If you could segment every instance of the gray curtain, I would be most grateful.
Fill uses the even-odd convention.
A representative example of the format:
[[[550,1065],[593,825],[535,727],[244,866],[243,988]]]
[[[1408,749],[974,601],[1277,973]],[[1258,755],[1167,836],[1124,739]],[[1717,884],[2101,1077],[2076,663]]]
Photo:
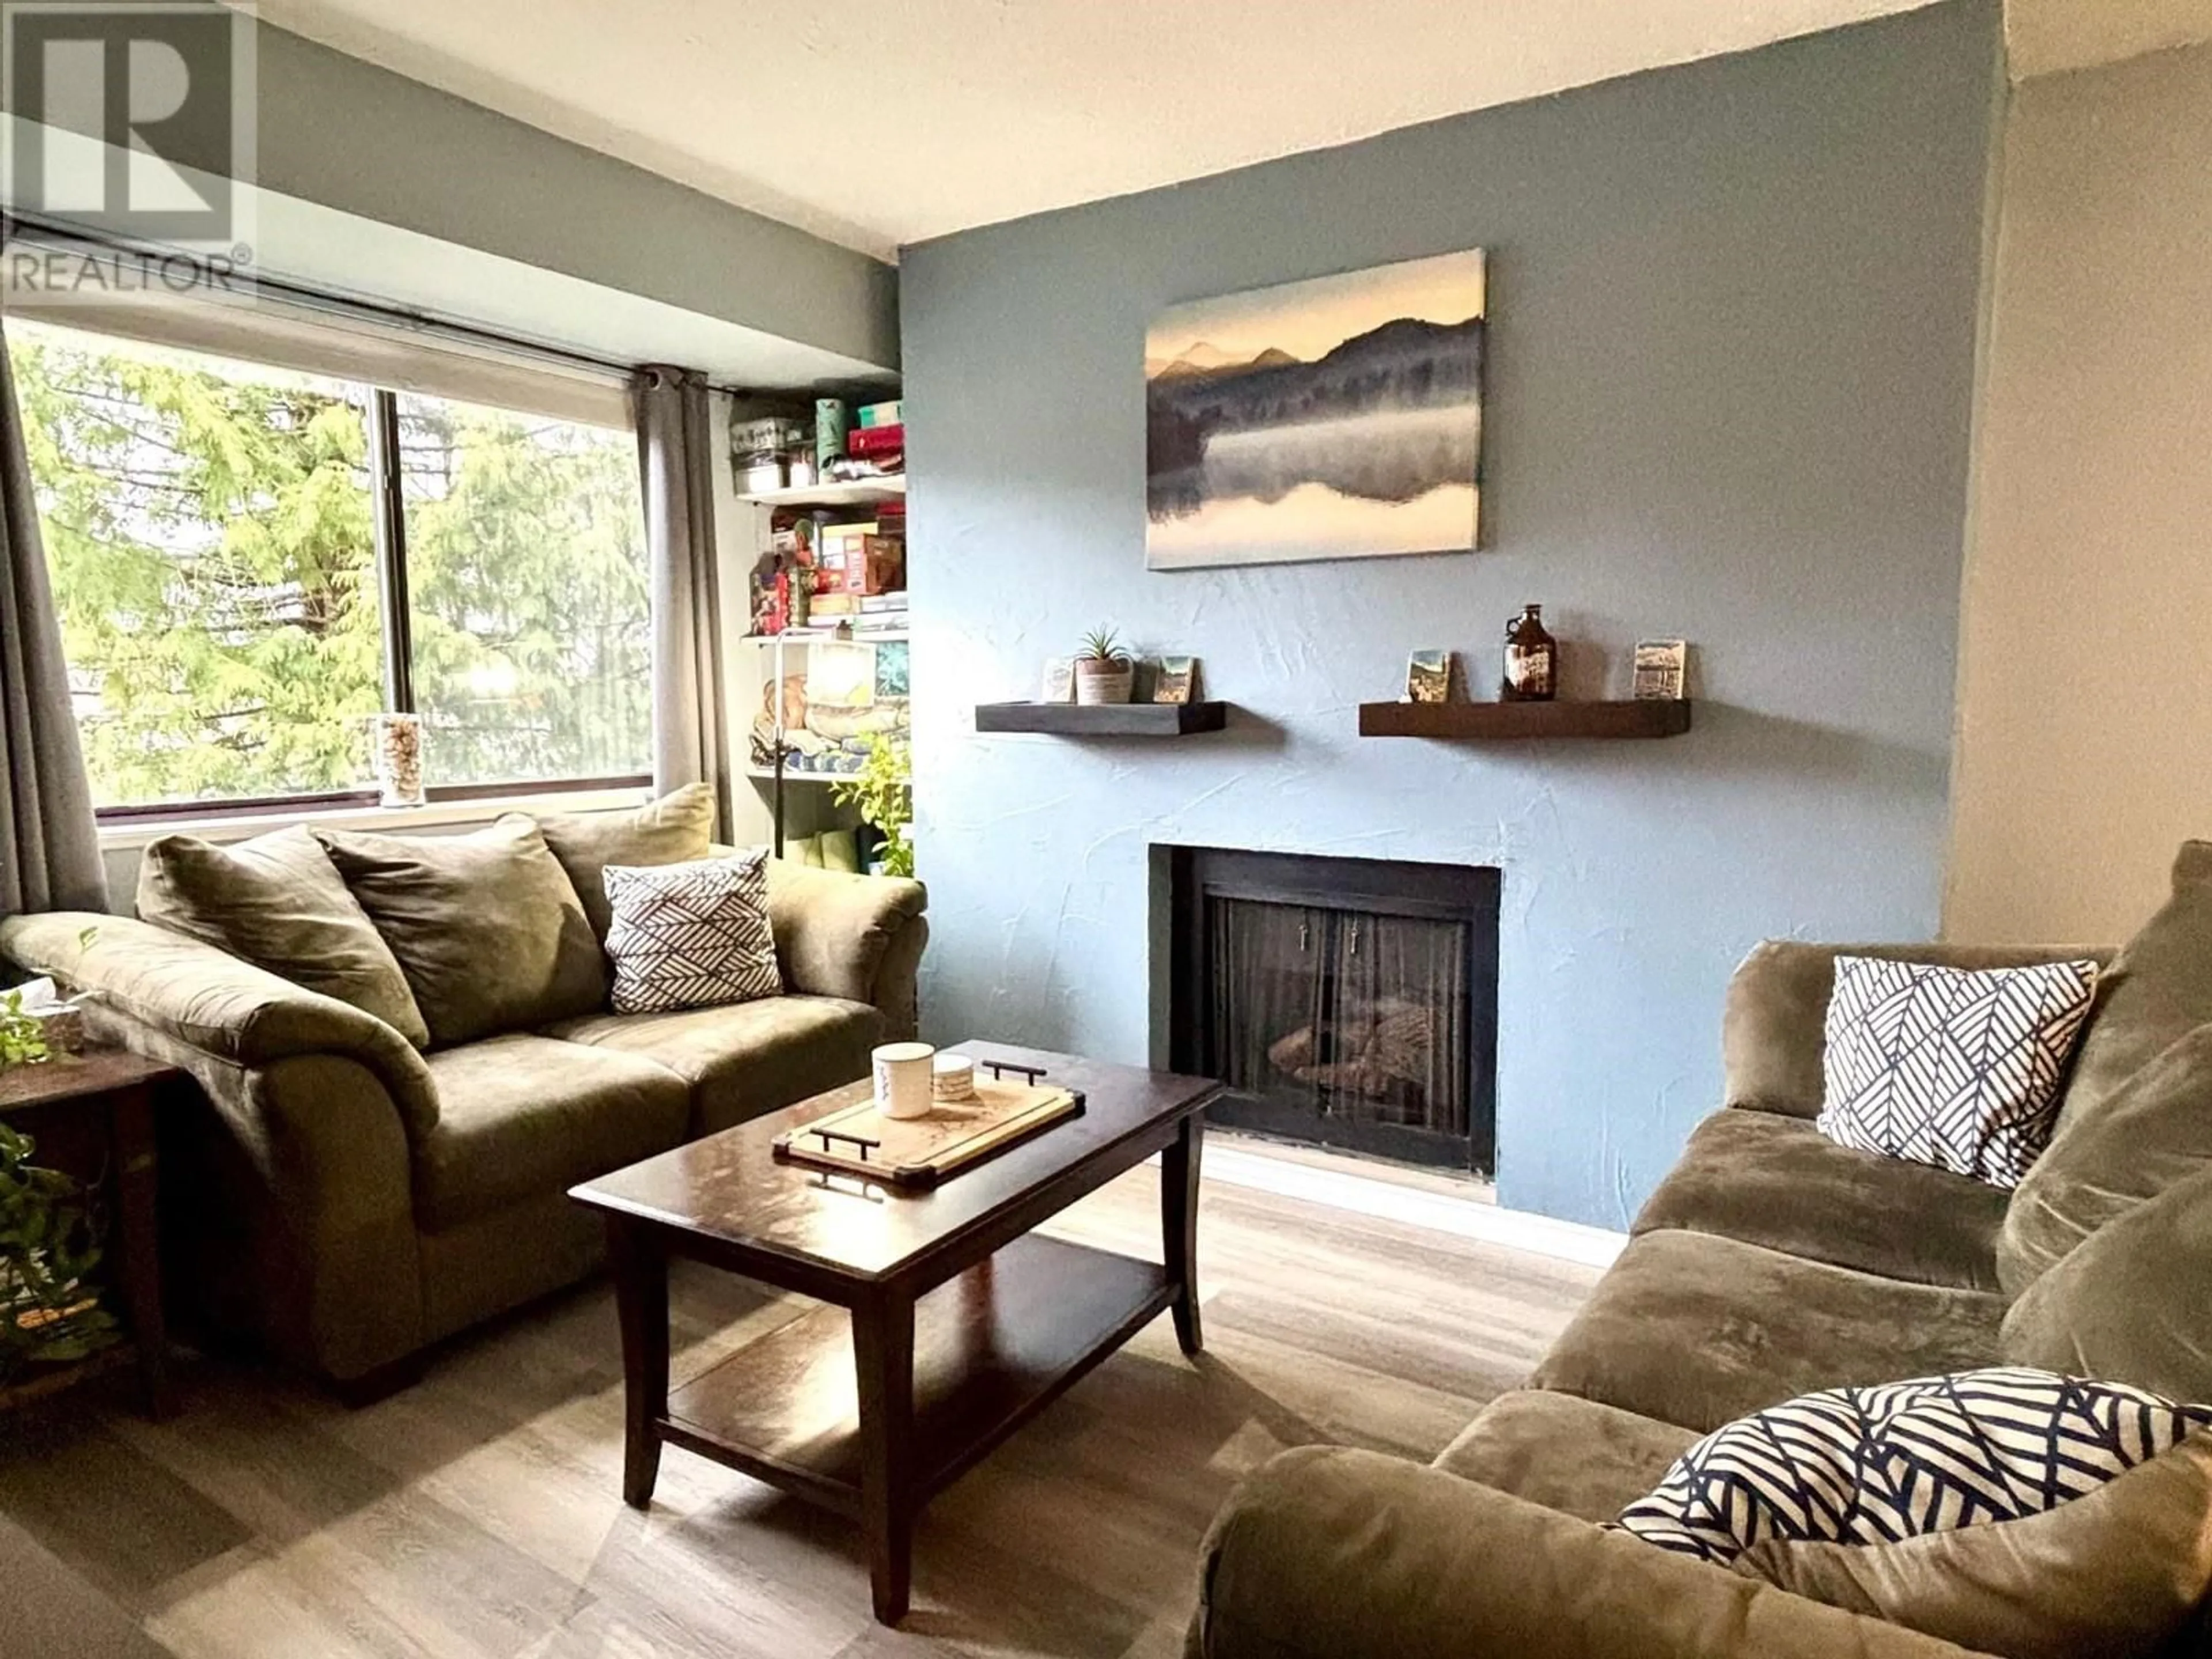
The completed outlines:
[[[106,910],[107,890],[15,394],[3,336],[0,336],[0,915],[61,909]]]
[[[731,822],[730,781],[726,762],[719,594],[711,471],[714,461],[708,388],[701,377],[678,369],[655,367],[642,369],[633,385],[651,568],[655,787],[661,793],[702,780],[714,787],[720,834]]]

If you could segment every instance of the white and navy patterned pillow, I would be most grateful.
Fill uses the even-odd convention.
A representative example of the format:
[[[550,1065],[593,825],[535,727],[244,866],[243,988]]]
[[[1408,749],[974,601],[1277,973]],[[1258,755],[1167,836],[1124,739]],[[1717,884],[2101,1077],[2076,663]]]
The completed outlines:
[[[650,866],[606,866],[603,876],[611,914],[605,949],[614,968],[611,1005],[617,1013],[655,1012],[746,1001],[778,994],[782,988],[766,901],[765,848],[735,856]]]
[[[2099,970],[2087,960],[1978,971],[1842,956],[1826,1021],[1825,1101],[1816,1123],[1821,1133],[1843,1146],[1919,1162],[2004,1188],[2016,1187],[2047,1143],[2057,1113],[2058,1084],[2090,1011]]]
[[[1752,1547],[1771,1540],[1875,1544],[2041,1513],[2100,1486],[2212,1424],[2212,1407],[2180,1405],[2138,1389],[2021,1368],[1993,1369],[1809,1395],[1723,1426],[1684,1453],[1651,1494],[1625,1510],[1619,1525],[1658,1547],[1725,1566]]]

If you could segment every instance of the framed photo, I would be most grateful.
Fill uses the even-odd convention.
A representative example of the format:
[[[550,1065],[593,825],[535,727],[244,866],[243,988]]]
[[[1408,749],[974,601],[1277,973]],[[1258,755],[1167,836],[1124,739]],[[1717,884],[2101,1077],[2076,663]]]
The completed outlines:
[[[1061,657],[1048,659],[1045,661],[1041,700],[1044,703],[1060,704],[1070,703],[1075,701],[1073,659]]]
[[[1186,704],[1198,699],[1199,662],[1194,657],[1164,657],[1160,660],[1155,678],[1151,701],[1157,704]]]
[[[1411,653],[1408,665],[1406,701],[1424,703],[1442,703],[1450,701],[1455,653],[1449,650],[1419,650]]]
[[[1638,700],[1680,700],[1686,694],[1687,644],[1682,640],[1640,641],[1635,648],[1633,696]]]

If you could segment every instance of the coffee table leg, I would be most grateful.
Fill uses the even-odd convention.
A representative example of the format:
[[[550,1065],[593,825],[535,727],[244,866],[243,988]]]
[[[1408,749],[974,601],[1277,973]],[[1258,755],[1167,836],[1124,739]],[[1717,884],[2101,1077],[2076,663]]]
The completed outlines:
[[[662,1445],[655,1425],[666,1411],[670,1358],[667,1257],[641,1225],[611,1215],[608,1219],[609,1253],[616,1285],[625,1375],[625,1431],[624,1502],[639,1509],[648,1508],[657,1480]]]
[[[915,1308],[911,1296],[885,1291],[855,1304],[852,1310],[862,1459],[862,1519],[868,1543],[874,1615],[884,1625],[896,1625],[908,1611],[915,1498],[913,1393]]]
[[[1178,1289],[1172,1312],[1179,1345],[1185,1354],[1194,1356],[1202,1350],[1203,1340],[1196,1282],[1196,1239],[1204,1119],[1202,1114],[1192,1113],[1182,1120],[1176,1139],[1164,1150],[1161,1169],[1161,1192],[1165,1260],[1168,1274]]]

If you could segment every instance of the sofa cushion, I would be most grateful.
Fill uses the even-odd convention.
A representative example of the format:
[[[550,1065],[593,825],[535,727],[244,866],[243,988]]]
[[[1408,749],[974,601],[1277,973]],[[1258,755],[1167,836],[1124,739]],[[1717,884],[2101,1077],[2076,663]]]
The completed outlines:
[[[1436,1468],[1584,1519],[1609,1522],[1628,1504],[1650,1491],[1697,1437],[1692,1431],[1571,1395],[1523,1389],[1495,1399],[1434,1462]]]
[[[2102,978],[2099,1007],[2081,1044],[2050,1146],[2020,1188],[1999,1242],[1999,1267],[2006,1289],[2016,1295],[2103,1221],[2118,1213],[2147,1191],[2147,1170],[2136,1139],[2115,1136],[2103,1120],[2115,1105],[2127,1106],[2131,1135],[2148,1136],[2160,1170],[2172,1168],[2166,1135],[2175,1126],[2138,1100],[2124,1102],[2124,1092],[2139,1072],[2197,1028],[2212,1023],[2212,842],[2189,842],[2174,862],[2171,899],[2120,951]],[[2179,1133],[2202,1144],[2195,1125],[2183,1123]]]
[[[141,919],[217,948],[310,991],[335,998],[386,1022],[418,1048],[428,1043],[429,1032],[398,962],[315,837],[304,827],[294,826],[224,847],[185,836],[162,836],[146,846],[140,861],[136,906]]]
[[[2005,1303],[2000,1295],[1887,1279],[1702,1232],[1661,1231],[1634,1237],[1538,1368],[1532,1386],[1571,1393],[1704,1432],[1783,1400],[1838,1386],[1974,1369],[1996,1362]]]
[[[662,1066],[636,1055],[526,1034],[507,1034],[434,1053],[428,1060],[441,1100],[438,1125],[415,1146],[417,1213],[428,1229],[444,1230],[528,1198],[552,1193],[667,1150],[683,1140],[689,1116],[689,1092],[684,1080]]]
[[[2008,1194],[1969,1177],[1838,1146],[1802,1119],[1770,1112],[1728,1108],[1707,1118],[1692,1134],[1681,1158],[1647,1202],[1631,1230],[1638,1235],[1672,1228],[1716,1234],[1807,1259],[1902,1281],[1996,1291],[1995,1239],[2004,1218]]]
[[[480,830],[453,836],[394,836],[319,830],[317,836],[403,969],[435,1045],[450,1045],[586,1013],[604,1006],[607,990],[605,963],[574,889],[533,822],[513,815]]]
[[[881,1014],[866,1005],[823,997],[783,996],[725,1006],[657,1014],[601,1015],[553,1024],[545,1033],[562,1040],[648,1058],[683,1078],[691,1089],[690,1133],[695,1136],[726,1128],[867,1075],[870,1051],[880,1038]]]
[[[708,856],[716,813],[713,787],[702,782],[687,785],[630,811],[580,814],[544,814],[534,817],[548,848],[568,876],[597,938],[605,940],[611,915],[602,876],[605,866],[647,866],[696,860]]]
[[[2133,1209],[2100,1231],[2030,1285],[2007,1314],[2001,1340],[2007,1362],[2126,1382],[2177,1398],[2212,1401],[2212,1317],[2206,1310],[2212,1290],[2212,1169],[2208,1169]]]
[[[2071,1115],[2063,1139],[2045,1154],[2051,1167],[2033,1172],[2015,1194],[2004,1229],[2023,1263],[2045,1256],[2059,1263],[2109,1224],[2199,1171],[2212,1169],[2212,1023],[2197,1027],[2148,1060],[2116,1089]]]
[[[1923,963],[1972,971],[2076,958],[2106,961],[2109,952],[2074,947],[1973,946],[1947,944],[1836,945],[1770,939],[1755,947],[1737,969],[1728,986],[1723,1029],[1724,1103],[1810,1118],[1818,1115],[1824,1099],[1824,1026],[1839,957]]]

